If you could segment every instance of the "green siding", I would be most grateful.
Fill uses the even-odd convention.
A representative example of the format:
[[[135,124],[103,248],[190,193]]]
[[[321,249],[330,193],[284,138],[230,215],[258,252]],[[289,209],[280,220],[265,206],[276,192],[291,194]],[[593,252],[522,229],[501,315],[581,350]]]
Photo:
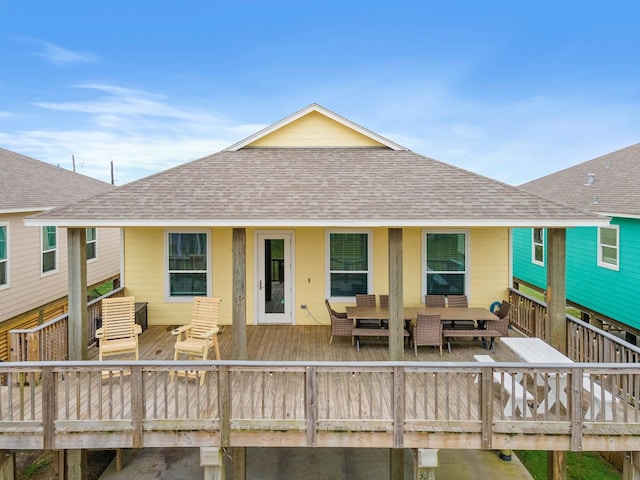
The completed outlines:
[[[530,283],[542,289],[546,289],[546,268],[532,262],[532,229],[525,229],[521,228],[512,230],[513,258],[513,268],[514,276]],[[546,228],[543,233],[546,246]],[[546,263],[546,247],[545,249],[545,265]]]
[[[597,227],[584,227],[567,229],[567,299],[580,305],[631,326],[640,330],[640,317],[638,313],[638,301],[640,294],[640,220],[632,219],[614,218],[611,223],[620,226],[619,253],[619,271],[597,266]],[[531,263],[531,229],[513,229],[513,264],[514,276],[542,288],[546,287],[546,268]]]

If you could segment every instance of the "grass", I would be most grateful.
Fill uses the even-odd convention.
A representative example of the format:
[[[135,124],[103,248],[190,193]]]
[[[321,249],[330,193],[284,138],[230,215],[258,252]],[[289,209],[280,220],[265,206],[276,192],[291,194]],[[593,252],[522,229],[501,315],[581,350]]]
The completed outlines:
[[[88,302],[103,295],[113,290],[113,281],[110,280],[99,285],[94,288],[90,289],[88,293]]]
[[[604,480],[620,480],[623,476],[617,469],[596,453],[592,452],[567,452],[567,480],[589,480],[593,479]],[[547,480],[547,451],[516,451],[517,456],[535,480]]]

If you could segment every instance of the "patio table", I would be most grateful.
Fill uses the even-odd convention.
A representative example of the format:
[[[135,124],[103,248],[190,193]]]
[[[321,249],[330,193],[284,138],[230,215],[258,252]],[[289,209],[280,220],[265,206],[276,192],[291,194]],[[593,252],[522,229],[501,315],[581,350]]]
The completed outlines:
[[[556,349],[539,338],[532,338],[526,337],[522,338],[506,337],[501,341],[524,361],[528,363],[554,363],[552,364],[574,363],[571,359],[566,356]],[[556,383],[556,375],[550,372],[549,377],[552,381],[548,382],[549,390],[545,399],[538,406],[537,413],[543,413],[546,408],[550,408],[555,404],[556,398],[566,409],[567,405],[567,395],[566,391],[567,383],[567,374],[559,374]],[[541,377],[537,377],[539,382]]]

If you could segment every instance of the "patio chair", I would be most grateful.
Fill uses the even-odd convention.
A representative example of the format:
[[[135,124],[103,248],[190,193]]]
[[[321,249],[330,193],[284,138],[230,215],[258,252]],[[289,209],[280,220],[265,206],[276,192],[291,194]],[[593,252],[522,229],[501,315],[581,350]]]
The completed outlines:
[[[107,356],[111,356],[127,354],[131,354],[134,360],[139,360],[138,340],[138,336],[142,331],[141,326],[135,323],[135,298],[132,296],[124,297],[108,298],[102,300],[102,326],[96,330],[96,337],[99,343],[98,349],[99,357],[101,361]]]
[[[433,295],[429,294],[425,295],[425,306],[428,307],[446,307],[446,297],[443,295]]]
[[[174,360],[179,360],[181,355],[187,355],[190,359],[197,360],[207,360],[209,355],[209,350],[213,347],[215,351],[216,359],[220,361],[220,354],[217,336],[219,329],[218,324],[221,299],[208,297],[194,297],[192,319],[190,324],[181,326],[171,331],[176,337]],[[204,383],[204,371],[201,374],[201,383]]]
[[[355,294],[356,302],[356,306],[361,307],[376,307],[376,296],[373,294]],[[381,324],[380,320],[373,319],[371,320],[358,320],[356,327],[376,328],[380,328]]]
[[[500,320],[487,322],[485,326],[487,329],[485,333],[490,334],[490,349],[495,352],[494,340],[497,338],[509,336],[508,331],[510,323],[510,315],[512,304],[507,301],[503,301],[499,310],[496,314]],[[483,337],[483,343],[485,341]]]
[[[354,339],[352,335],[353,329],[353,324],[352,320],[347,318],[347,314],[344,312],[337,312],[333,310],[328,299],[325,299],[325,304],[330,315],[331,327],[331,332],[329,341],[329,345],[331,345],[334,336],[347,336],[351,337],[352,345],[354,344]]]
[[[415,355],[417,356],[417,346],[432,346],[440,348],[440,356],[442,356],[443,336],[443,327],[440,319],[440,315],[432,315],[418,314],[416,322],[413,326],[412,339],[414,346]]]
[[[468,300],[466,295],[448,295],[447,298],[447,306],[450,308],[468,308]],[[477,328],[477,322],[465,321],[455,321],[451,323],[452,328],[462,328],[466,329],[473,328]]]

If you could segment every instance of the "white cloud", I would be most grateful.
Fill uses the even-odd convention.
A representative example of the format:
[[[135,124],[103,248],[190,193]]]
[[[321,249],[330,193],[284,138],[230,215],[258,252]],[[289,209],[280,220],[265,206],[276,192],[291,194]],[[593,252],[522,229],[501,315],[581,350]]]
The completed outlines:
[[[68,64],[83,63],[97,63],[101,59],[96,55],[91,53],[78,51],[74,51],[43,41],[37,40],[42,49],[34,53],[34,55],[41,57],[56,66],[61,67]]]

